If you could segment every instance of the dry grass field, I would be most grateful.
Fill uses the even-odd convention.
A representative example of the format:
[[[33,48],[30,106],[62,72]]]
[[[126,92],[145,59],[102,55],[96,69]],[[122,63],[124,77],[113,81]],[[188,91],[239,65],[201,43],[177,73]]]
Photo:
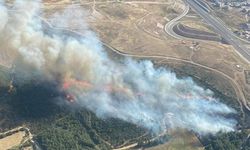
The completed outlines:
[[[13,134],[2,139],[0,139],[0,149],[2,150],[6,150],[19,146],[22,142],[24,138],[25,134],[25,132],[24,131],[21,131],[17,132]]]
[[[199,140],[193,133],[185,131],[186,130],[180,130],[176,131],[172,131],[171,136],[171,140],[164,144],[159,145],[154,147],[149,148],[146,150],[202,150],[204,149],[199,141]]]

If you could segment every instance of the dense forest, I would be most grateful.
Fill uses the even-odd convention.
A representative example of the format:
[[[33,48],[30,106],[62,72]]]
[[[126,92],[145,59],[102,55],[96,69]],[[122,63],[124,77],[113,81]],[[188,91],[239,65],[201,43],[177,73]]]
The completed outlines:
[[[249,136],[250,132],[247,130],[243,130],[241,131],[225,133],[218,133],[217,135],[213,136],[208,136],[202,137],[203,145],[204,145],[206,150],[250,150],[250,140]]]
[[[86,110],[80,110],[75,112],[60,113],[49,122],[38,125],[35,125],[34,132],[38,133],[36,138],[41,147],[45,149],[106,149],[110,149],[114,146],[118,146],[132,139],[139,137],[144,134],[145,134],[145,130],[136,126],[117,119],[101,119],[97,118],[94,114]]]

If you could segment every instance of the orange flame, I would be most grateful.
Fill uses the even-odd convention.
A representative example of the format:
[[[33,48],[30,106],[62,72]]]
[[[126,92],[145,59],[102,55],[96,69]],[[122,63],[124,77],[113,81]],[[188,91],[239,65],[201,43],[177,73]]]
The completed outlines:
[[[63,90],[68,90],[69,88],[73,88],[73,87],[86,90],[90,90],[95,88],[94,85],[87,81],[82,81],[74,79],[70,78],[72,79],[66,79],[63,84],[62,86]],[[108,85],[104,85],[102,89],[106,92],[111,93],[121,93],[125,94],[129,96],[132,96],[134,94],[137,96],[141,96],[144,94],[142,93],[134,93],[128,88],[114,86],[111,84],[106,84]],[[72,100],[74,96],[66,96],[66,100],[67,99],[71,101]]]
[[[90,83],[86,81],[80,81],[73,79],[70,79],[66,80],[63,84],[63,89],[66,90],[73,86],[78,87],[84,88],[87,89],[92,89],[93,87],[94,86]]]

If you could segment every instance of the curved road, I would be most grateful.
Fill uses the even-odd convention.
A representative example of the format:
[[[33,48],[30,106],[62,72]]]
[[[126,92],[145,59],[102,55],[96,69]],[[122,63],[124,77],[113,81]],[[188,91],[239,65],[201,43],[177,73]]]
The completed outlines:
[[[185,8],[183,12],[177,17],[173,19],[165,25],[164,29],[166,33],[175,38],[180,39],[184,39],[182,38],[184,37],[180,36],[173,31],[173,27],[177,24],[178,24],[178,20],[179,20],[185,16],[186,16],[190,9],[189,5],[185,5]]]

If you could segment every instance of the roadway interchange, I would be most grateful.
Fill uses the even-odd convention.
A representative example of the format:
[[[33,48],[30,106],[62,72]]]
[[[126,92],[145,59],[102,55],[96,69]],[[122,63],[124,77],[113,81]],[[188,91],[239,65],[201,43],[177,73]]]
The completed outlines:
[[[186,1],[193,10],[199,15],[209,24],[213,27],[215,31],[221,35],[225,41],[232,45],[237,51],[237,53],[245,59],[249,64],[250,60],[250,51],[247,47],[243,45],[239,39],[235,37],[233,32],[227,28],[225,24],[220,20],[214,16],[212,11],[202,2],[199,0],[186,0]]]

